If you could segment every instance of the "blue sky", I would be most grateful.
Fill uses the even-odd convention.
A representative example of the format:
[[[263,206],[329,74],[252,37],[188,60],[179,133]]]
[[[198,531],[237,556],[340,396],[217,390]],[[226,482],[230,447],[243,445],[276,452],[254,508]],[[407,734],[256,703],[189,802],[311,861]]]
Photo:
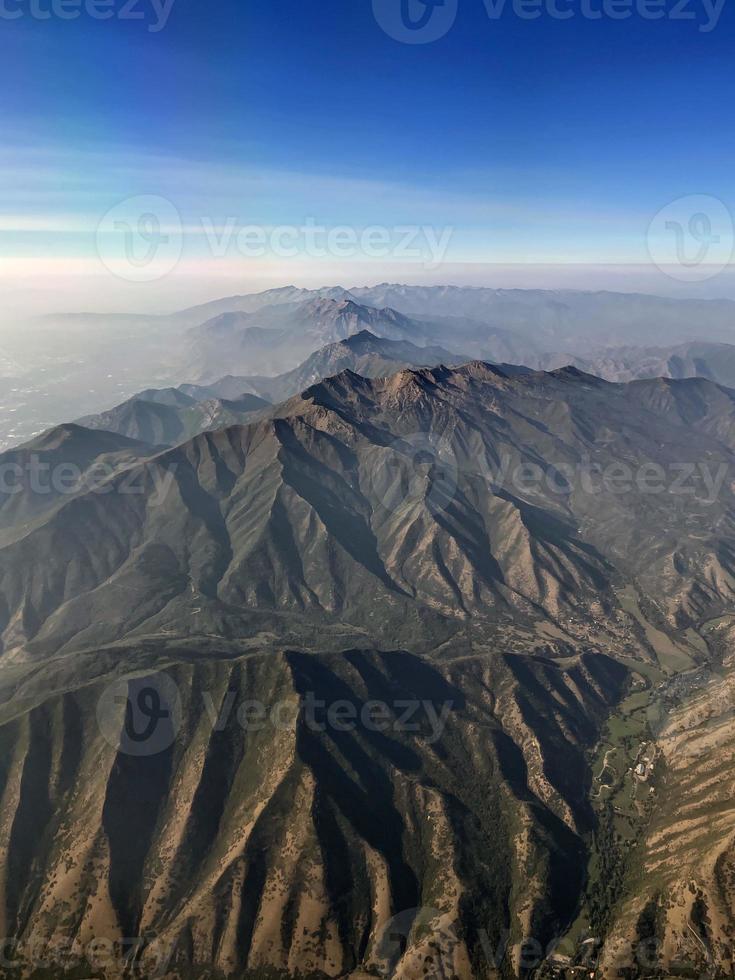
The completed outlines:
[[[232,251],[216,260],[200,227],[203,216],[217,227],[231,217],[243,224],[300,226],[309,219],[325,226],[426,225],[453,229],[448,263],[646,263],[646,230],[652,217],[670,202],[685,195],[711,195],[735,212],[733,104],[735,100],[735,3],[725,7],[714,29],[704,32],[709,19],[702,1],[688,0],[693,20],[668,19],[678,0],[663,0],[665,19],[585,19],[578,0],[558,0],[575,15],[561,22],[543,10],[537,20],[523,20],[508,6],[500,20],[490,20],[483,0],[459,0],[454,26],[434,43],[408,45],[382,31],[370,0],[175,0],[164,28],[158,31],[150,0],[137,0],[144,20],[95,20],[84,12],[74,20],[32,17],[30,3],[49,9],[52,0],[0,0],[0,11],[23,12],[11,20],[0,15],[0,55],[5,82],[0,95],[0,262],[7,275],[92,270],[96,261],[94,232],[102,215],[127,197],[161,195],[172,202],[182,218],[186,270],[211,270],[219,262],[240,273],[293,279],[306,269],[319,276],[319,260],[303,254],[290,265],[281,259],[248,263]],[[125,0],[109,0],[117,13]],[[585,0],[597,10],[604,0]]]

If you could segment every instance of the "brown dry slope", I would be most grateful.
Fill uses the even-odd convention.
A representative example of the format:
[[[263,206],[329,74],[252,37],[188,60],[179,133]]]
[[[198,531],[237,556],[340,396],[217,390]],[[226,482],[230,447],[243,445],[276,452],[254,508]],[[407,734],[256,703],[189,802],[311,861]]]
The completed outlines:
[[[227,974],[268,965],[284,972],[336,976],[377,966],[413,980],[435,959],[433,975],[467,977],[491,974],[484,949],[499,950],[504,971],[511,971],[519,939],[529,933],[547,941],[570,921],[582,884],[582,834],[590,823],[585,756],[628,673],[605,656],[583,654],[562,664],[518,656],[466,659],[439,668],[411,654],[353,651],[323,656],[290,652],[243,658],[202,656],[163,645],[143,651],[115,649],[79,664],[80,673],[98,674],[95,680],[74,682],[64,667],[27,677],[3,712],[0,827],[2,932],[19,939],[21,952],[67,941],[78,954],[94,939],[140,936],[154,950],[171,949],[178,968],[215,967]],[[103,698],[113,671],[133,685],[144,683],[145,670],[126,676],[126,663],[164,663],[183,703],[155,754],[137,757],[115,747],[124,725],[125,703]],[[356,725],[327,723],[318,703],[354,705]],[[269,721],[244,726],[236,711],[251,697],[263,702]],[[377,701],[389,707],[388,722],[374,727],[362,720],[365,705]],[[395,930],[405,930],[406,943],[395,945]],[[452,942],[433,946],[437,930]],[[100,728],[100,701],[109,708]],[[405,704],[416,706],[406,720]]]
[[[635,870],[631,875],[625,899],[617,913],[603,952],[602,963],[607,970],[634,965],[677,972],[696,971],[710,975],[732,972],[735,947],[735,674],[732,664],[711,675],[667,716],[657,738],[655,751],[659,772],[653,792],[655,803]]]

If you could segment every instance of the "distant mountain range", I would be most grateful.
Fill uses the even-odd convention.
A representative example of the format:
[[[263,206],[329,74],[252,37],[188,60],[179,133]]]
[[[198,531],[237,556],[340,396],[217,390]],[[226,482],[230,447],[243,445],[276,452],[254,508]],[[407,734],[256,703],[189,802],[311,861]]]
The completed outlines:
[[[411,319],[449,318],[470,320],[491,329],[502,329],[525,341],[534,341],[548,352],[547,339],[558,349],[572,349],[572,341],[579,341],[585,349],[596,346],[657,345],[665,346],[695,340],[730,342],[734,339],[735,302],[728,300],[673,299],[644,294],[563,290],[505,289],[456,286],[417,286],[384,283],[376,286],[309,290],[290,286],[242,296],[229,297],[176,313],[169,318],[179,324],[196,326],[226,313],[255,313],[274,306],[297,305],[319,298],[396,311]]]
[[[435,344],[489,360],[542,366],[542,359],[554,355],[586,357],[607,348],[646,347],[669,348],[696,341],[729,344],[735,339],[735,303],[730,301],[669,299],[650,295],[603,292],[492,289],[479,287],[436,286],[432,287],[385,284],[372,287],[306,289],[286,287],[249,295],[228,297],[167,316],[112,317],[88,314],[57,317],[54,322],[109,329],[117,321],[129,330],[135,322],[162,335],[189,333],[176,373],[210,380],[225,373],[274,374],[293,368],[315,350],[365,329],[387,338],[408,340],[419,345]],[[224,347],[238,359],[235,365],[224,363]]]
[[[642,294],[561,290],[515,290],[448,286],[429,287],[384,284],[372,287],[350,289],[350,294],[358,302],[377,307],[391,307],[409,316],[463,317],[509,331],[515,337],[533,343],[546,352],[565,350],[583,351],[599,346],[646,345],[668,345],[695,340],[731,342],[735,339],[735,302],[723,300],[672,299]]]
[[[23,442],[52,424],[100,413],[122,399],[109,392],[130,396],[139,388],[179,387],[183,381],[208,386],[226,376],[266,378],[292,371],[322,348],[365,330],[383,338],[405,341],[420,347],[439,347],[467,358],[547,369],[570,363],[611,380],[693,373],[735,386],[735,378],[729,368],[712,373],[713,358],[719,365],[735,335],[735,303],[724,301],[674,300],[638,294],[537,290],[507,290],[475,287],[383,285],[369,287],[306,289],[291,286],[248,295],[227,297],[167,315],[131,315],[69,314],[43,319],[32,327],[38,333],[36,362],[27,366],[22,386],[8,378],[0,390],[0,449]],[[677,349],[692,343],[703,346],[690,360]],[[216,397],[237,398],[244,391],[234,391]]]
[[[302,303],[267,306],[253,313],[237,312],[223,313],[190,331],[191,349],[189,355],[189,372],[198,372],[206,378],[225,372],[228,367],[240,370],[247,368],[250,373],[276,373],[281,367],[295,367],[301,360],[321,347],[340,341],[367,330],[389,339],[420,340],[424,334],[416,323],[391,309],[378,310],[346,300],[338,300],[319,297]]]
[[[628,347],[600,349],[587,356],[581,357],[571,354],[552,355],[541,359],[545,368],[549,369],[570,364],[608,380],[624,382],[637,379],[663,377],[678,379],[693,377],[703,377],[729,387],[735,387],[735,345],[691,342],[670,347],[651,348],[628,346]]]
[[[384,338],[409,341],[420,346],[443,346],[486,361],[522,364],[539,369],[578,361],[596,374],[596,368],[611,380],[631,380],[639,369],[663,374],[669,360],[697,373],[700,360],[706,369],[708,345],[723,346],[735,338],[735,304],[728,302],[676,301],[641,295],[454,288],[386,286],[367,289],[306,291],[291,287],[246,297],[235,297],[198,309],[197,316],[221,311],[189,330],[186,350],[178,372],[208,381],[227,373],[271,375],[293,368],[317,349],[366,330]],[[688,361],[684,346],[700,341],[701,357],[695,352]],[[633,349],[645,344],[644,360],[637,360]],[[732,371],[723,382],[735,383]],[[180,314],[187,323],[192,313]]]

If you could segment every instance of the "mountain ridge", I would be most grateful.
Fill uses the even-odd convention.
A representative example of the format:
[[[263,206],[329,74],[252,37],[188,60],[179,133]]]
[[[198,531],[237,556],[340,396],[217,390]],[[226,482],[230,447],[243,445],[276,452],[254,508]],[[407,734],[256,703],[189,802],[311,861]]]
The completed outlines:
[[[696,455],[688,444],[692,431],[720,465],[728,465],[735,432],[733,394],[706,381],[699,384],[709,400],[703,408],[690,398],[688,382],[670,382],[678,397],[672,400],[654,382],[622,387],[598,380],[591,386],[576,373],[508,375],[492,366],[479,362],[456,369],[407,370],[386,379],[365,379],[346,371],[275,408],[270,419],[204,434],[135,471],[152,494],[152,475],[169,480],[178,519],[193,520],[211,556],[197,575],[204,586],[220,561],[231,567],[218,588],[257,608],[256,592],[234,588],[242,557],[235,560],[225,527],[239,506],[231,494],[243,474],[262,472],[262,505],[291,508],[303,506],[334,540],[337,578],[309,584],[300,571],[298,584],[271,550],[268,512],[249,527],[243,541],[276,577],[263,595],[283,609],[347,610],[356,601],[364,574],[378,582],[391,569],[381,588],[388,606],[404,606],[421,581],[434,593],[424,612],[433,622],[451,613],[459,598],[460,619],[472,610],[517,604],[522,616],[548,616],[557,621],[561,606],[572,611],[584,594],[595,609],[599,607],[601,582],[607,580],[603,602],[616,605],[608,561],[631,568],[661,602],[661,586],[653,586],[657,565],[648,554],[648,567],[636,566],[645,549],[636,541],[637,516],[625,499],[606,492],[593,499],[577,487],[558,495],[542,484],[529,495],[512,486],[497,486],[491,511],[478,495],[493,486],[501,446],[518,461],[539,459],[540,445],[554,466],[578,465],[579,451],[605,423],[594,417],[603,403],[613,415],[645,413],[630,431],[640,443],[640,463],[657,455],[665,464]],[[462,557],[454,574],[424,568],[415,541],[410,575],[404,562],[395,520],[412,522],[429,534],[425,545],[431,550],[435,533],[450,550],[461,543]],[[679,620],[727,593],[727,572],[716,587],[704,579],[681,590],[669,569],[665,576],[671,590],[662,612],[675,631]],[[510,521],[503,535],[523,549],[522,574],[505,565],[502,574],[472,546],[462,527],[465,521],[482,540],[497,520]],[[137,500],[110,495],[102,515],[96,501],[71,499],[65,507],[90,509],[96,520],[110,518],[112,502],[121,519],[150,522]],[[186,516],[190,491],[181,480],[202,480],[196,473],[208,458],[221,474],[201,497],[202,517]],[[616,519],[614,534],[599,521],[580,552],[577,533],[604,502]],[[411,453],[417,434],[430,432],[433,440],[418,449],[440,454],[412,476]],[[674,512],[682,503],[669,495],[641,499],[650,514]],[[666,567],[680,551],[666,533],[657,546]],[[560,433],[550,442],[538,423],[546,412]],[[459,571],[474,569],[475,585],[456,592]],[[665,453],[655,443],[663,430],[680,433]],[[451,441],[450,469],[442,475],[441,439]],[[524,570],[540,561],[549,567],[538,582]],[[705,553],[692,542],[690,561],[705,561]],[[721,528],[728,527],[727,494],[717,506],[724,509]],[[698,521],[707,521],[707,503],[700,503]],[[517,433],[512,436],[506,420],[515,414]],[[237,492],[248,500],[250,476]],[[527,444],[519,456],[516,440],[521,433]],[[499,541],[490,551],[496,558],[505,552]],[[375,550],[374,535],[391,535]],[[336,500],[348,508],[337,520]],[[577,597],[570,589],[569,575],[576,577]],[[534,514],[539,505],[549,529]],[[353,530],[341,527],[349,512]],[[399,482],[391,483],[389,461]],[[565,397],[572,401],[560,416]],[[730,562],[724,551],[717,560]],[[526,414],[518,414],[519,398]]]

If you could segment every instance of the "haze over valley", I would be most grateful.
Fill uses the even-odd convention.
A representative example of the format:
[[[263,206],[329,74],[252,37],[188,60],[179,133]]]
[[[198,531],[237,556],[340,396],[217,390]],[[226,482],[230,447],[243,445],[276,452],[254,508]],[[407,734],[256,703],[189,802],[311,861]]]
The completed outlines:
[[[298,369],[315,352],[363,332],[427,349],[426,364],[453,363],[470,358],[551,370],[569,364],[612,381],[646,377],[706,377],[726,385],[735,385],[731,324],[735,303],[727,300],[676,300],[641,294],[384,285],[373,287],[308,289],[287,287],[250,295],[229,297],[170,315],[53,314],[31,321],[0,354],[0,449],[16,445],[61,422],[109,410],[145,389],[215,381],[228,374],[249,378],[242,389],[276,402],[328,373],[327,365],[295,376],[290,386],[266,380]],[[404,363],[417,364],[416,356],[404,354]]]

